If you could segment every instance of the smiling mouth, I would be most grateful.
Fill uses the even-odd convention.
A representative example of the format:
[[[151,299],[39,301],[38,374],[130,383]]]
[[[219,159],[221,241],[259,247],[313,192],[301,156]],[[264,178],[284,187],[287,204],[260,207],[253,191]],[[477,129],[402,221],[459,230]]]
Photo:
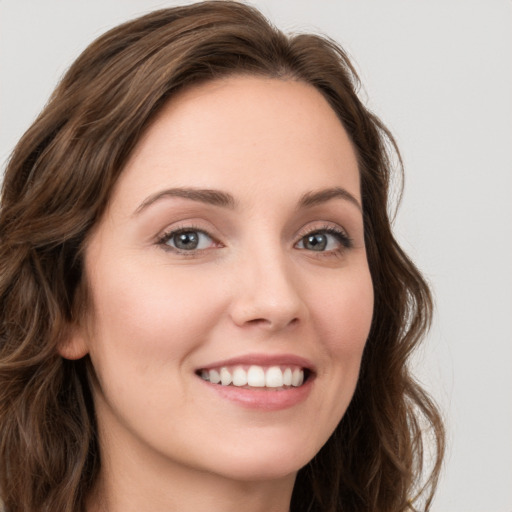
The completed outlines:
[[[300,387],[310,378],[311,374],[310,370],[297,366],[292,365],[278,366],[267,366],[251,365],[249,366],[238,365],[234,366],[223,366],[218,368],[204,369],[200,369],[196,373],[200,378],[215,385],[236,387],[248,389],[261,390],[283,390]]]

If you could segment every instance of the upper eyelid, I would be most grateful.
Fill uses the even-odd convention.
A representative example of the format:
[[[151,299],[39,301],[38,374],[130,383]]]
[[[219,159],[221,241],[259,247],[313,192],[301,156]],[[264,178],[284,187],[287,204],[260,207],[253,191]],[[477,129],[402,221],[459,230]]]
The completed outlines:
[[[202,225],[204,221],[192,220],[185,220],[183,221],[179,221],[169,224],[162,229],[156,234],[155,238],[157,239],[177,233],[187,231],[196,231],[201,232],[214,239],[219,237],[212,233],[217,231],[210,226],[206,226]]]
[[[158,238],[185,231],[196,231],[204,233],[212,238],[216,238],[211,229],[190,223],[185,223],[182,225],[173,226],[164,228],[155,238]],[[302,227],[296,231],[294,237],[299,239],[308,234],[323,231],[333,230],[344,234],[348,237],[348,233],[346,229],[335,223],[328,222],[321,226],[309,227]]]
[[[203,228],[188,226],[179,227],[168,229],[164,229],[158,236],[157,234],[157,239],[168,238],[173,235],[186,232],[196,232],[201,233],[206,235],[213,240],[217,240],[215,236],[211,234],[209,230]]]
[[[324,220],[320,221],[312,221],[314,222],[318,222],[322,225],[315,224],[313,227],[311,222],[302,227],[296,232],[295,237],[299,240],[303,237],[309,234],[323,231],[327,231],[332,230],[344,234],[347,238],[351,238],[350,237],[348,230],[343,227],[339,224],[335,222],[327,221]]]

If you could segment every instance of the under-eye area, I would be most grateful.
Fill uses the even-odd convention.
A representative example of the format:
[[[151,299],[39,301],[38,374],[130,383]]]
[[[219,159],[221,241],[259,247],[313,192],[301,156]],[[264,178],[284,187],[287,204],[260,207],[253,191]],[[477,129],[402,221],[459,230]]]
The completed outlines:
[[[243,365],[237,365],[233,366],[223,366],[218,368],[202,369],[197,370],[196,373],[200,378],[213,384],[224,386],[233,386],[247,389],[264,390],[282,390],[299,387],[312,378],[313,373],[310,369],[292,365],[275,366]]]

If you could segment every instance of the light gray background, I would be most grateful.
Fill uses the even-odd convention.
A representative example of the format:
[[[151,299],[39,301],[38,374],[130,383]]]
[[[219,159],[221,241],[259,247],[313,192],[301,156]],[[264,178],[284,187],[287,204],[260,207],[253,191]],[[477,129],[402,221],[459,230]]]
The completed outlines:
[[[365,85],[364,98],[395,133],[406,164],[405,195],[396,221],[396,231],[404,246],[434,287],[437,306],[436,320],[428,340],[416,359],[418,375],[442,406],[449,430],[449,448],[444,472],[434,510],[442,512],[512,512],[512,336],[511,209],[512,131],[511,84],[512,41],[510,28],[512,9],[511,0],[364,0],[254,0],[255,4],[281,28],[290,31],[321,31],[340,41],[353,57]],[[66,68],[89,42],[114,25],[153,9],[177,4],[172,1],[138,0],[0,0],[0,161],[2,171],[12,147],[38,113]]]

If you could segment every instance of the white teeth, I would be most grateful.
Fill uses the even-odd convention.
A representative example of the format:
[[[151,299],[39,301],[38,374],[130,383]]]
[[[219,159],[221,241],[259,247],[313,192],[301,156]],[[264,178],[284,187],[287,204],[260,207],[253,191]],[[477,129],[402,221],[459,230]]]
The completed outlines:
[[[262,367],[256,366],[251,366],[248,371],[247,376],[248,385],[254,387],[265,387],[265,373]]]
[[[230,385],[232,381],[232,377],[230,372],[225,368],[221,368],[220,372],[221,384],[224,386]]]
[[[304,374],[303,370],[299,369],[294,369],[292,376],[292,386],[298,387],[299,386],[303,383],[304,378]]]
[[[283,373],[279,367],[270,367],[267,371],[265,377],[265,383],[266,387],[271,387],[275,388],[283,386]]]
[[[209,371],[209,381],[215,384],[219,384],[221,382],[221,378],[219,372],[216,370],[213,369]]]
[[[238,367],[234,370],[233,375],[233,385],[235,386],[239,386],[239,387],[247,385],[248,381],[247,374],[245,370],[242,368]]]
[[[247,386],[260,388],[265,387],[269,388],[296,387],[301,386],[304,381],[304,370],[299,368],[293,368],[288,367],[283,370],[280,366],[273,366],[266,369],[260,366],[253,365],[246,371],[243,367],[239,366],[232,368],[223,367],[218,370],[214,369],[206,370],[202,370],[200,373],[201,378],[214,384],[219,384],[225,386],[232,385],[238,387],[242,387]]]

